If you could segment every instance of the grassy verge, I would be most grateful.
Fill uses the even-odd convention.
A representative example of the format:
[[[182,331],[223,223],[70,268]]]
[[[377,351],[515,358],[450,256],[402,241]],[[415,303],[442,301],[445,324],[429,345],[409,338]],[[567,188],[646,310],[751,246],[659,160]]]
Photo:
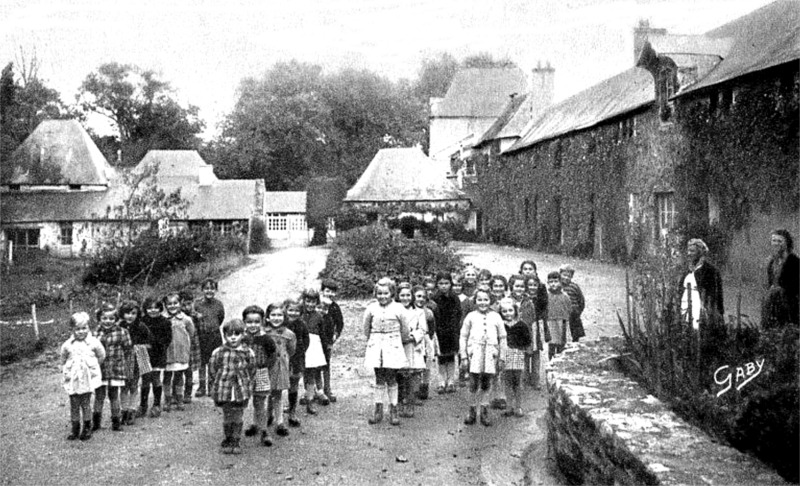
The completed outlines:
[[[110,286],[86,287],[80,284],[85,262],[78,260],[52,258],[45,254],[31,254],[17,260],[14,265],[2,267],[3,292],[0,303],[0,364],[5,364],[36,355],[42,351],[60,345],[69,335],[68,320],[71,312],[83,310],[91,312],[103,300],[115,301],[119,298],[131,298],[140,299],[146,295],[160,295],[169,290],[199,287],[200,282],[208,277],[219,279],[250,262],[249,257],[238,255],[223,256],[213,261],[196,264],[170,274],[149,287],[137,286],[122,287]],[[39,339],[37,340],[31,320],[31,305],[36,304],[37,320],[39,324]]]

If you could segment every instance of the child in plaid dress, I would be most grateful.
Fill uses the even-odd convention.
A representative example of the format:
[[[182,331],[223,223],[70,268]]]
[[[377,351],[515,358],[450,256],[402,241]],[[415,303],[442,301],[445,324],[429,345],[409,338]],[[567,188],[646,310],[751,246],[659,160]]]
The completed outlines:
[[[112,304],[104,303],[97,312],[97,317],[100,325],[97,329],[97,338],[103,346],[106,352],[106,358],[101,365],[102,379],[102,385],[95,390],[94,418],[93,430],[99,429],[101,424],[103,407],[107,394],[110,401],[112,417],[112,430],[121,431],[120,389],[125,386],[126,374],[126,364],[131,357],[133,345],[129,333],[118,324],[116,308]]]
[[[234,319],[224,323],[222,329],[225,343],[214,351],[209,362],[209,371],[214,378],[213,386],[210,395],[216,406],[222,407],[223,415],[223,428],[225,437],[221,444],[222,452],[228,454],[241,454],[240,444],[243,425],[243,413],[252,394],[253,382],[255,371],[255,356],[252,350],[243,343],[245,326],[241,319]]]
[[[503,376],[507,399],[509,400],[509,406],[503,415],[508,416],[515,415],[519,417],[523,416],[521,405],[521,394],[522,374],[525,367],[526,351],[531,343],[531,333],[527,323],[519,319],[519,310],[518,305],[512,298],[507,298],[500,301],[500,314],[503,319],[507,336],[508,348]]]
[[[258,306],[252,305],[244,309],[242,315],[246,331],[245,342],[253,352],[255,357],[255,370],[253,388],[253,408],[254,422],[245,432],[245,436],[252,437],[261,432],[261,443],[265,446],[272,446],[272,441],[267,428],[266,405],[271,391],[270,374],[270,368],[276,358],[276,346],[273,340],[263,330],[265,312]]]
[[[85,312],[79,312],[71,315],[70,322],[72,335],[61,347],[61,353],[64,381],[64,387],[70,398],[71,426],[71,433],[67,436],[67,440],[89,440],[92,435],[92,422],[90,412],[90,402],[92,392],[101,385],[101,375],[100,364],[105,358],[105,351],[103,346],[96,338],[91,335],[89,328],[90,316]]]
[[[120,305],[119,314],[121,318],[119,322],[121,326],[129,332],[133,345],[133,352],[126,365],[126,383],[121,392],[122,419],[123,425],[134,425],[137,412],[135,404],[135,398],[139,388],[139,378],[142,372],[149,373],[151,369],[148,350],[153,340],[153,336],[148,327],[141,321],[139,304],[132,300],[127,300]]]
[[[297,344],[296,336],[286,325],[285,310],[282,303],[273,303],[267,306],[266,314],[269,324],[265,333],[272,339],[276,346],[276,358],[270,368],[270,380],[271,392],[267,409],[268,415],[268,426],[274,420],[276,424],[276,434],[280,436],[286,436],[289,432],[284,424],[282,399],[283,391],[289,389],[291,372],[290,361],[295,352]]]

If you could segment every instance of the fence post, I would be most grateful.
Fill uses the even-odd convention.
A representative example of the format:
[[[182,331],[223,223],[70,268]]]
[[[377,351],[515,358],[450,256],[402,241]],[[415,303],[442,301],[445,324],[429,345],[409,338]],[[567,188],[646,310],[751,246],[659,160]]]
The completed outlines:
[[[31,305],[32,321],[36,340],[38,342],[40,336],[36,312],[36,305],[35,303]]]

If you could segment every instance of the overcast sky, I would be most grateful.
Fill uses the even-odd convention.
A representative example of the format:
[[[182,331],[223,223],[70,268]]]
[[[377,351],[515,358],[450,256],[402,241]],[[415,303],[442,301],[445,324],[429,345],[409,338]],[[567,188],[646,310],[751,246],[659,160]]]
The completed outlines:
[[[0,61],[5,63],[19,58],[19,48],[29,53],[35,50],[42,66],[39,76],[62,93],[62,100],[71,103],[83,78],[103,62],[115,61],[157,70],[177,89],[182,101],[197,104],[211,131],[233,104],[236,88],[244,76],[257,76],[279,60],[297,59],[320,64],[330,71],[345,66],[370,69],[394,79],[415,77],[422,59],[446,51],[459,58],[482,51],[511,58],[525,70],[548,60],[556,68],[556,100],[562,99],[633,65],[632,30],[640,18],[649,20],[652,26],[666,28],[672,33],[699,34],[763,6],[770,0],[326,0],[236,0],[232,1],[76,0],[0,0]]]

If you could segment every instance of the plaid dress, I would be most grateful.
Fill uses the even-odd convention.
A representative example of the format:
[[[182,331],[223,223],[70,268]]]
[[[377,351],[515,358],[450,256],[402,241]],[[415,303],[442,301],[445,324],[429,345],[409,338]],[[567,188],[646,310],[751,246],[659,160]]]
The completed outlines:
[[[102,381],[114,380],[125,380],[127,377],[126,371],[128,362],[131,358],[133,344],[128,331],[116,324],[108,329],[101,326],[97,328],[97,338],[104,347],[106,354],[106,358],[101,365]]]
[[[254,393],[265,393],[271,391],[270,372],[270,366],[276,357],[276,345],[272,338],[263,333],[258,335],[247,335],[246,342],[254,354],[255,362],[254,388],[253,389]]]
[[[252,350],[245,344],[234,349],[226,344],[216,349],[212,354],[209,364],[209,374],[214,377],[213,386],[209,393],[217,406],[221,406],[227,403],[234,403],[239,404],[246,403],[252,395],[253,379],[255,372],[255,356]]]
[[[508,346],[506,357],[505,366],[505,370],[524,370],[525,360],[525,354],[530,347],[530,343],[532,342],[530,329],[524,321],[520,320],[505,324]]]

